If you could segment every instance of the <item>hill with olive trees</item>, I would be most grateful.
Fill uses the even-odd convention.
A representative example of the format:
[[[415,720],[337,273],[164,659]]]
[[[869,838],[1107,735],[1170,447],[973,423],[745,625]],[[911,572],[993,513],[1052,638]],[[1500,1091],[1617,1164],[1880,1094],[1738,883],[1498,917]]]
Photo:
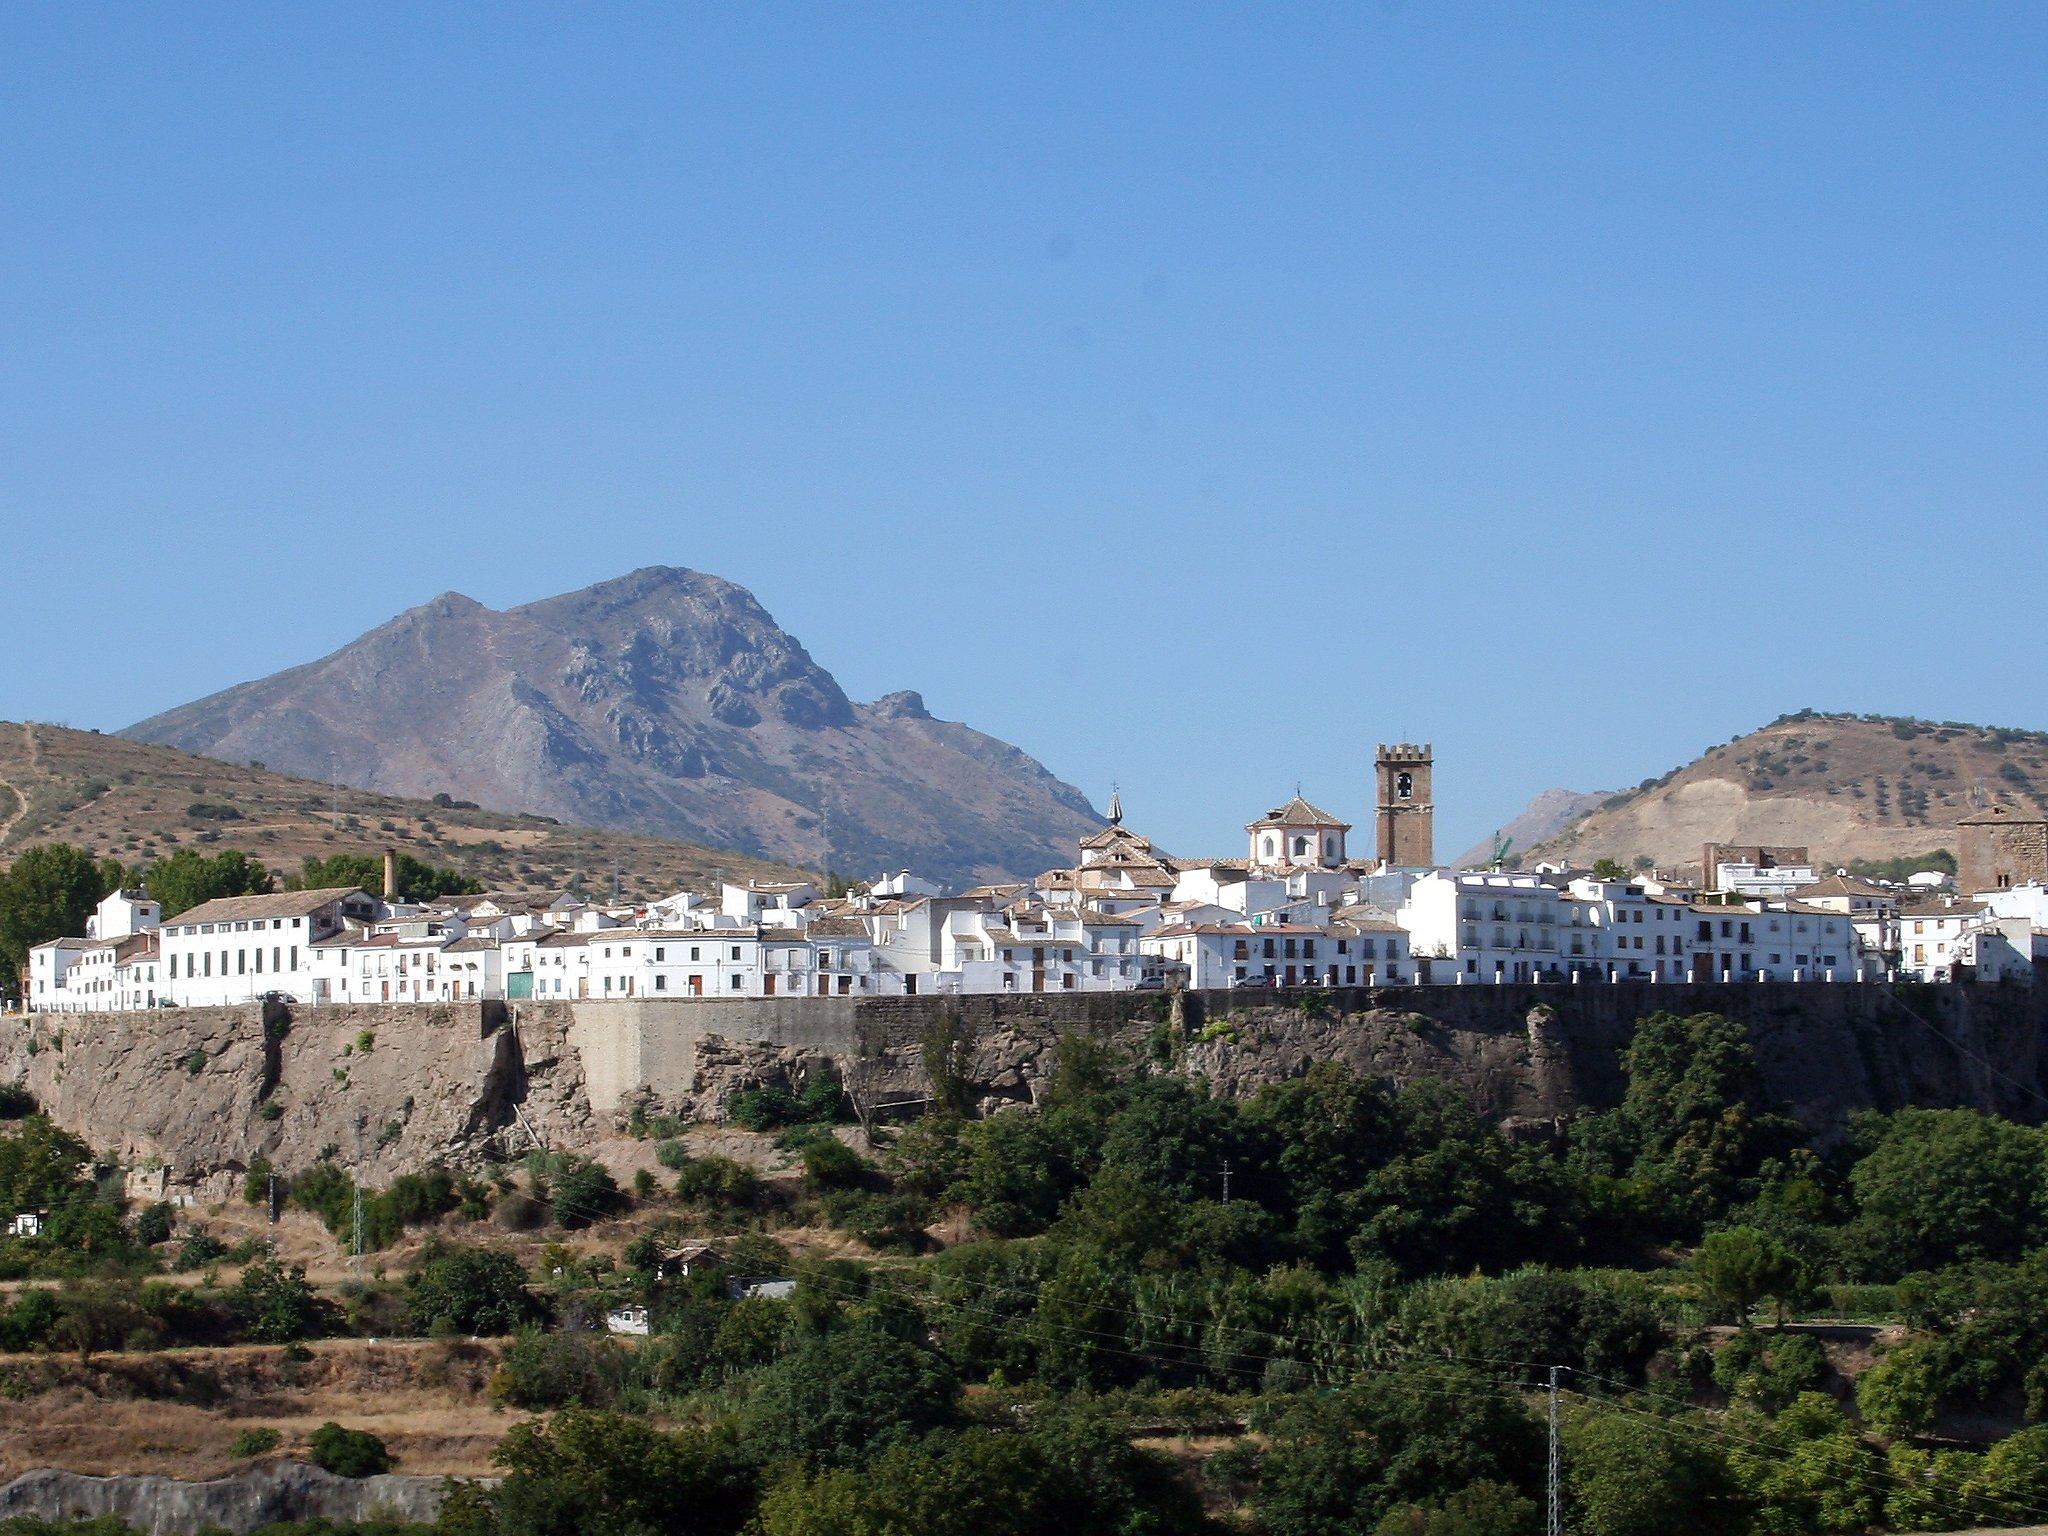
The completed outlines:
[[[1544,841],[1519,851],[1519,860],[1556,859],[1584,865],[1603,858],[1670,869],[1696,865],[1707,841],[1803,846],[1825,867],[1923,858],[1954,847],[1956,821],[1981,806],[1998,805],[2035,812],[2048,811],[2048,732],[1874,715],[1830,714],[1805,710],[1714,747],[1692,761],[1607,798]]]
[[[625,832],[562,824],[545,817],[491,812],[455,800],[411,799],[292,777],[258,765],[230,763],[94,732],[36,723],[0,722],[0,867],[30,845],[64,841],[135,870],[180,850],[241,849],[282,875],[296,871],[305,858],[376,852],[388,846],[436,867],[450,868],[492,890],[553,893],[580,881],[593,895],[608,894],[616,870],[625,895],[653,896],[707,883],[721,868],[727,875],[788,878],[786,867],[736,853]]]

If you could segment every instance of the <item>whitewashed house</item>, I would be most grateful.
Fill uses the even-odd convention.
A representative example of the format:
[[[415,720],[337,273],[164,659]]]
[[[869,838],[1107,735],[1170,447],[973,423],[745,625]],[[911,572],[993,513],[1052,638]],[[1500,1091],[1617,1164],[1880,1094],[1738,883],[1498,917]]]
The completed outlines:
[[[346,922],[371,923],[383,914],[383,902],[358,888],[335,888],[217,899],[200,905],[160,925],[165,985],[176,1002],[184,1006],[213,1006],[252,1002],[274,991],[303,1002],[311,998],[313,946],[342,932]]]

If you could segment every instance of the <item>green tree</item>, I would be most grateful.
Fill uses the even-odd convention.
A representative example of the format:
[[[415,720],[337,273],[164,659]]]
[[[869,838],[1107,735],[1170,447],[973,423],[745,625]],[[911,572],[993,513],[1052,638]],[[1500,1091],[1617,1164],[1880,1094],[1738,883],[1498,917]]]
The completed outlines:
[[[300,890],[357,887],[375,894],[383,894],[384,872],[381,856],[339,853],[323,859],[307,855],[299,871],[288,878],[288,887]],[[406,852],[396,854],[399,897],[405,901],[424,901],[446,896],[481,893],[481,884],[453,869],[432,866]]]
[[[515,1424],[491,1455],[506,1477],[496,1488],[463,1487],[445,1504],[438,1527],[441,1536],[730,1536],[746,1522],[754,1505],[754,1477],[726,1431],[696,1428],[666,1434],[637,1417],[569,1407],[547,1420]]]
[[[300,1266],[286,1266],[268,1257],[246,1266],[228,1300],[249,1340],[261,1343],[287,1343],[319,1335],[323,1321],[323,1307]]]
[[[1482,1377],[1419,1368],[1396,1377],[1383,1377],[1333,1393],[1305,1397],[1283,1412],[1270,1429],[1270,1448],[1258,1458],[1256,1504],[1261,1526],[1273,1536],[1348,1536],[1383,1519],[1391,1509],[1431,1502],[1482,1481],[1531,1492],[1537,1484],[1543,1449],[1540,1428],[1521,1404]]]
[[[499,1249],[432,1244],[427,1248],[406,1282],[406,1301],[412,1328],[421,1333],[452,1331],[477,1335],[499,1335],[512,1332],[530,1317],[532,1309],[525,1290],[526,1273],[515,1255]]]
[[[866,1323],[810,1340],[762,1373],[742,1418],[747,1445],[765,1461],[796,1460],[819,1465],[851,1466],[882,1450],[951,1422],[958,1412],[959,1388],[950,1366],[929,1349]]]
[[[308,1454],[314,1464],[335,1475],[350,1478],[361,1478],[388,1472],[393,1464],[391,1456],[381,1439],[367,1431],[346,1428],[332,1421],[325,1422],[308,1437]]]
[[[61,937],[83,935],[86,921],[107,891],[101,869],[88,854],[66,843],[49,843],[26,848],[0,876],[0,987],[17,990],[26,968],[28,949]]]
[[[1735,1227],[1711,1233],[1702,1242],[1694,1256],[1694,1270],[1707,1294],[1729,1308],[1742,1326],[1748,1326],[1750,1310],[1762,1299],[1776,1298],[1781,1314],[1786,1297],[1796,1294],[1802,1283],[1801,1268],[1795,1256],[1770,1236],[1753,1228]]]
[[[1969,1110],[1908,1109],[1854,1128],[1870,1147],[1849,1172],[1857,1209],[1852,1241],[1865,1269],[1879,1279],[1979,1259],[2010,1260],[2048,1236],[2048,1221],[2044,1221],[2044,1179],[2048,1179],[2048,1134]]]
[[[142,877],[152,898],[161,905],[165,919],[172,918],[209,900],[270,892],[274,882],[270,870],[241,850],[224,850],[209,858],[190,848],[180,848],[148,867]]]
[[[1510,1486],[1482,1481],[1457,1492],[1434,1506],[1405,1505],[1390,1511],[1374,1529],[1374,1536],[1535,1536],[1542,1528],[1542,1516],[1535,1502]]]
[[[1601,1405],[1592,1405],[1566,1418],[1563,1440],[1567,1497],[1575,1531],[1587,1536],[1700,1536],[1745,1528],[1741,1494],[1713,1440],[1680,1419],[1661,1421],[1621,1413]]]
[[[90,1148],[42,1114],[32,1114],[15,1123],[12,1130],[0,1135],[0,1209],[7,1213],[56,1207],[91,1198],[94,1161]]]

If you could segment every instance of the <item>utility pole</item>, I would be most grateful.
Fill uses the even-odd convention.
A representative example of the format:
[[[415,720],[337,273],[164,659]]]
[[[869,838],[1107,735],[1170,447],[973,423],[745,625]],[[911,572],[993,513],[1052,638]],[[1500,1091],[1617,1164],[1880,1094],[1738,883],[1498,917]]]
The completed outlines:
[[[274,1226],[278,1223],[279,1209],[277,1190],[277,1176],[274,1167],[268,1174],[267,1208],[270,1225]]]
[[[354,1277],[359,1278],[364,1244],[363,1222],[364,1218],[362,1184],[362,1142],[363,1120],[359,1115],[356,1121],[356,1151],[353,1182],[353,1236],[351,1260],[351,1270]]]
[[[1230,1188],[1232,1173],[1232,1162],[1226,1158],[1221,1164],[1222,1192],[1222,1202],[1227,1205],[1230,1200]]]
[[[1559,1385],[1560,1367],[1553,1365],[1549,1367],[1548,1418],[1547,1519],[1547,1536],[1563,1536],[1560,1476],[1561,1464],[1559,1433]]]

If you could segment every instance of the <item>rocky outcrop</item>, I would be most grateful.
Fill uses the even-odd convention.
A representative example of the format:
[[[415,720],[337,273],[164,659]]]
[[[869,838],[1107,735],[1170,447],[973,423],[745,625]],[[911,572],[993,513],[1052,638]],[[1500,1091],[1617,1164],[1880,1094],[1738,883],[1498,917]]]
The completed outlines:
[[[435,1159],[468,1166],[534,1146],[581,1147],[624,1128],[635,1110],[720,1120],[738,1093],[775,1084],[796,1093],[820,1071],[836,1070],[863,1118],[912,1114],[935,1100],[986,1113],[1042,1098],[1070,1036],[1094,1042],[1127,1071],[1173,1070],[1203,1077],[1222,1093],[1244,1095],[1328,1060],[1391,1086],[1433,1079],[1459,1088],[1487,1117],[1534,1132],[1580,1110],[1617,1104],[1625,1086],[1621,1058],[1639,1020],[1653,1011],[1720,1012],[1748,1026],[1768,1094],[1818,1131],[1863,1108],[1967,1105],[2034,1122],[2048,1109],[2048,973],[2039,984],[1887,985],[1757,984],[1416,987],[1370,991],[1073,994],[950,998],[697,1000],[302,1009],[269,1033],[255,1010],[196,1010],[0,1022],[0,1078],[22,1079],[59,1122],[169,1191],[222,1195],[258,1154],[292,1170],[332,1153],[354,1160],[358,1131],[372,1184]]]
[[[150,1536],[181,1536],[210,1527],[241,1534],[272,1523],[320,1519],[349,1524],[378,1516],[426,1524],[436,1518],[448,1485],[446,1479],[387,1474],[357,1479],[341,1478],[304,1463],[282,1461],[263,1464],[237,1476],[207,1481],[186,1481],[160,1476],[99,1477],[49,1469],[33,1471],[0,1488],[0,1517],[56,1522],[113,1517]]]
[[[828,852],[839,868],[911,868],[955,884],[1028,876],[1073,857],[1074,842],[1102,825],[1083,795],[1019,749],[958,723],[934,718],[914,692],[858,704],[744,588],[697,571],[654,567],[501,613],[453,593],[401,614],[327,657],[157,715],[124,733],[138,740],[420,798],[443,792],[490,807],[709,843],[813,869]],[[820,810],[830,810],[830,850]]]
[[[586,1143],[596,1132],[578,1053],[569,1046],[567,1006],[472,1004],[275,1008],[267,1023],[260,1008],[170,1009],[138,1014],[61,1016],[0,1022],[0,1077],[23,1081],[58,1122],[144,1176],[158,1175],[166,1191],[220,1198],[259,1156],[284,1169],[300,1169],[330,1154],[361,1164],[373,1184],[436,1160],[467,1166],[533,1145]]]

